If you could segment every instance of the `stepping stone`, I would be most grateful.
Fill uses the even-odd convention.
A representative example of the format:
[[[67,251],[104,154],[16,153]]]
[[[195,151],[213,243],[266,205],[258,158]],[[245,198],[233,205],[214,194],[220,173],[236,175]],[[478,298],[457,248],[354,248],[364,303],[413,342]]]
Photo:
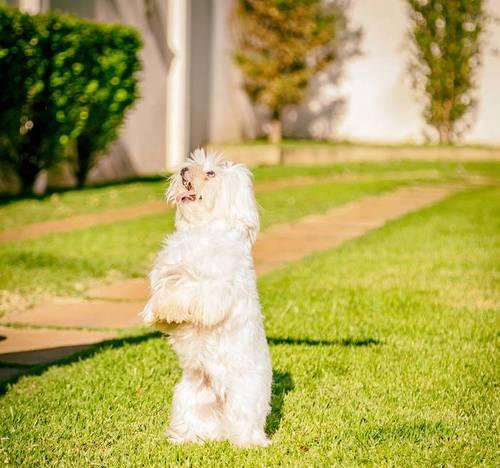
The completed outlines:
[[[10,229],[0,232],[0,242],[10,242],[33,239],[47,235],[72,231],[74,230],[87,228],[96,225],[108,224],[166,211],[168,207],[165,201],[157,200],[137,205],[94,213],[73,216],[68,218],[31,224]]]
[[[377,196],[370,196],[362,199],[333,209],[322,215],[313,215],[305,217],[292,224],[275,226],[268,230],[256,244],[254,255],[257,274],[264,274],[286,263],[299,260],[304,257],[319,251],[333,248],[348,240],[364,235],[369,231],[382,226],[387,222],[406,214],[429,206],[443,199],[452,193],[462,189],[462,185],[453,186],[405,187]]]
[[[75,230],[87,228],[97,225],[109,224],[164,212],[171,208],[162,200],[154,200],[145,203],[93,213],[76,215],[65,218],[30,224],[7,229],[0,232],[0,243],[33,239],[51,234],[69,232]],[[301,187],[306,185],[330,183],[337,181],[349,181],[372,180],[377,177],[371,174],[355,174],[345,173],[343,174],[335,174],[315,176],[299,176],[283,179],[256,181],[255,186],[255,192],[265,192],[289,188]],[[431,178],[440,174],[433,170],[388,173],[381,177],[387,180],[415,179],[416,177]],[[478,178],[478,184],[484,179]]]
[[[120,302],[76,300],[72,302],[57,302],[42,304],[23,312],[5,316],[2,321],[4,323],[10,323],[59,326],[71,328],[126,328],[143,325],[139,315],[144,306],[144,301],[136,302]]]
[[[427,207],[464,188],[458,184],[453,186],[405,187],[377,196],[368,197],[333,209],[322,215],[310,215],[291,224],[274,226],[263,234],[257,242],[254,251],[256,270],[259,275],[266,273],[289,262],[295,261],[319,251],[333,248],[348,240],[359,236],[405,214]],[[142,325],[139,315],[149,295],[149,288],[147,278],[127,280],[93,288],[88,292],[88,296],[96,300],[67,300],[39,305],[27,311],[5,316],[1,322],[86,328],[126,328]],[[30,365],[55,361],[87,348],[92,344],[114,337],[113,332],[70,330],[16,329],[8,327],[0,327],[0,380],[12,378],[24,371],[22,367],[1,367],[1,362]],[[130,217],[132,213],[122,209],[120,216]],[[151,205],[142,213],[160,208]]]
[[[133,301],[143,301],[148,299],[150,293],[149,282],[146,278],[136,278],[134,279],[125,280],[106,285],[100,286],[92,288],[86,293],[86,297],[94,299],[114,300],[118,301],[122,300]]]
[[[432,205],[463,186],[449,186],[405,187],[380,195],[371,196],[334,208],[326,213],[307,216],[293,223],[273,226],[258,238],[254,251],[255,266],[258,274],[264,274],[285,263],[298,260],[315,252],[333,248],[348,240],[358,237],[402,215]],[[87,294],[90,299],[147,301],[150,293],[148,280],[144,278],[127,280],[91,289]]]
[[[464,188],[459,185],[446,185],[448,186],[404,187],[376,196],[370,196],[333,209],[321,215],[317,214],[305,217],[293,223],[275,226],[263,233],[256,243],[254,254],[257,274],[264,274],[289,262],[296,261],[313,253],[333,248],[348,240],[358,237],[400,216],[429,206],[443,199],[452,193]],[[70,302],[57,302],[39,305],[30,310],[5,317],[2,322],[87,328],[125,328],[142,325],[139,315],[149,295],[148,280],[145,278],[128,280],[92,289],[88,295],[95,300],[74,300]]]
[[[84,349],[91,345],[114,337],[116,335],[112,332],[103,332],[72,330],[23,329],[7,327],[0,327],[0,335],[2,338],[0,342],[0,362],[29,365],[41,364],[61,359]],[[10,372],[1,370],[6,375],[12,374]]]
[[[91,227],[97,225],[103,225],[138,218],[144,216],[162,213],[172,208],[163,200],[155,200],[148,202],[136,205],[93,213],[72,216],[65,218],[30,224],[12,228],[0,232],[0,242],[12,242],[33,239],[56,233],[62,233]],[[289,179],[276,180],[257,182],[255,185],[255,190],[264,192],[291,187],[299,187],[315,183],[324,183],[346,177],[341,174],[335,174],[330,176],[308,177],[297,177]]]

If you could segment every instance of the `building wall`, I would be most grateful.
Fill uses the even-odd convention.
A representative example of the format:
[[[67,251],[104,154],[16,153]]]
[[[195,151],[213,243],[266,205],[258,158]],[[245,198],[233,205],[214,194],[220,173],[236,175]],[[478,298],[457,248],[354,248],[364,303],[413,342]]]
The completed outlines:
[[[352,0],[349,13],[353,26],[360,26],[364,34],[360,45],[361,54],[345,62],[341,77],[334,67],[315,77],[303,104],[287,111],[284,120],[285,135],[296,137],[309,137],[325,139],[344,139],[367,142],[423,142],[425,126],[418,98],[412,90],[410,80],[406,73],[405,37],[409,24],[404,0]],[[233,141],[260,133],[264,119],[257,116],[246,98],[242,95],[240,86],[241,78],[231,59],[232,43],[228,18],[232,0],[221,0],[218,8],[215,31],[214,69],[216,76],[214,80],[211,141],[215,143]],[[478,94],[479,102],[475,123],[463,140],[469,143],[500,144],[500,129],[498,123],[500,112],[500,24],[492,22],[480,72]],[[487,4],[490,11],[499,13],[500,9],[500,0],[489,0]]]
[[[206,144],[209,139],[210,99],[212,72],[211,52],[212,46],[213,0],[195,0],[191,2],[190,15],[191,24],[189,42],[189,46],[191,51],[190,58],[191,65],[190,70],[189,103],[190,110],[189,121],[189,143],[191,150]]]
[[[232,57],[233,43],[234,45],[231,23],[231,16],[234,0],[215,0],[214,5],[212,29],[213,33],[212,52],[212,66],[209,142],[216,143],[232,142],[247,138],[253,138],[258,133],[259,122],[249,101],[241,86],[241,75],[235,66]]]
[[[404,0],[386,0],[374,2],[369,0],[356,0],[352,2],[351,16],[354,23],[361,25],[365,33],[362,45],[363,54],[346,65],[345,76],[341,83],[338,93],[347,97],[347,104],[344,115],[334,133],[336,137],[355,140],[407,142],[405,141],[421,142],[425,124],[421,116],[421,108],[406,73],[405,34],[409,26],[408,18]],[[500,45],[500,24],[492,24],[484,57],[484,63],[479,75],[480,86],[478,91],[479,105],[475,124],[465,136],[464,142],[484,143],[489,144],[500,143],[500,132],[497,123],[500,112],[500,57],[497,52]],[[490,11],[499,13],[500,9],[500,0],[491,0],[486,3]]]
[[[182,154],[206,144],[233,142],[258,136],[265,130],[265,112],[256,112],[242,89],[242,76],[232,60],[234,45],[231,15],[235,0],[186,0],[178,4],[186,6],[188,22],[178,31],[186,31],[186,47],[180,49],[178,59],[186,62],[185,93],[182,106],[174,109],[167,97],[167,81],[173,57],[167,41],[167,19],[171,17],[172,0],[8,0],[12,3],[32,12],[56,8],[99,21],[125,23],[140,30],[144,45],[141,55],[143,69],[140,73],[140,99],[128,115],[120,136],[90,174],[91,181],[162,172],[175,155],[168,154],[167,113],[172,131],[177,134],[181,124],[186,138]],[[376,142],[422,142],[425,125],[418,100],[412,90],[406,71],[405,35],[409,25],[404,0],[352,0],[349,14],[354,27],[362,27],[364,34],[360,47],[362,54],[346,61],[341,73],[334,67],[314,78],[304,103],[287,111],[284,121],[286,136]],[[500,23],[491,22],[479,80],[477,119],[463,141],[470,143],[500,144],[500,129],[498,124],[500,112]],[[49,175],[49,183],[59,184],[71,181],[67,168],[63,168]],[[500,12],[500,0],[487,0],[490,12]],[[0,181],[2,186],[11,184]]]

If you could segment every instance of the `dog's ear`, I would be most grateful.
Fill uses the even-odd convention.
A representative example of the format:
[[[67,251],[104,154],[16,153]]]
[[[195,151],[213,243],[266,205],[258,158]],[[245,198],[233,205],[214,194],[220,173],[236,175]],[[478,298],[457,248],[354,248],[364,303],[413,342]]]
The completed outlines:
[[[247,230],[249,239],[253,245],[255,241],[260,227],[259,217],[259,213],[254,193],[252,175],[245,165],[239,164],[234,164],[227,168],[230,174],[232,188],[231,193],[232,200],[230,202],[233,217],[245,225]]]

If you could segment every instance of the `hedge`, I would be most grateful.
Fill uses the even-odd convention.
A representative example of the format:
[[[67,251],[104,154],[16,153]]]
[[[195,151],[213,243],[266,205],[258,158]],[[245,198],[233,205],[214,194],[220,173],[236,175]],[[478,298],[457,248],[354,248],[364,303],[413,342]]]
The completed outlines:
[[[84,183],[88,171],[95,162],[96,158],[116,137],[127,111],[138,97],[137,71],[141,68],[138,53],[141,47],[140,35],[128,26],[102,24],[55,12],[37,15],[30,15],[9,7],[0,7],[0,158],[0,162],[14,170],[20,178],[24,192],[30,192],[39,172],[57,165],[62,159],[71,158],[75,171],[75,175],[80,185]]]

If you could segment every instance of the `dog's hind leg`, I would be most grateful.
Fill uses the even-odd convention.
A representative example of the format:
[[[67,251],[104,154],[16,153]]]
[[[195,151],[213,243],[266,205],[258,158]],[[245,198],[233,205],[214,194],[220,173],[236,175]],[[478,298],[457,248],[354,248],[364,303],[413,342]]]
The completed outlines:
[[[171,442],[177,443],[190,442],[195,442],[199,443],[208,440],[217,440],[222,438],[220,414],[220,403],[215,393],[211,387],[209,379],[200,371],[186,370],[180,382],[175,387],[169,428],[167,434]]]
[[[268,383],[265,375],[248,375],[248,374],[238,379],[227,389],[227,397],[223,409],[223,416],[226,433],[226,438],[239,447],[265,447],[271,444],[265,433],[264,428],[267,415],[270,409],[269,403],[270,397],[268,390],[270,387],[270,382]]]

